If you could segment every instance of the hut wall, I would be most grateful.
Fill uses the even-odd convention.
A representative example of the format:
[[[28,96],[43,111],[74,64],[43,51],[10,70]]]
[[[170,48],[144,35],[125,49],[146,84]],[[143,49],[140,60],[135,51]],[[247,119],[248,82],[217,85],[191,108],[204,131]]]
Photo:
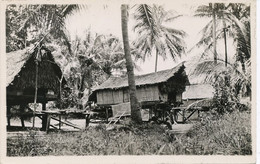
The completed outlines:
[[[128,89],[123,89],[123,102],[129,102],[130,100]]]
[[[122,88],[124,89],[112,90],[101,90],[97,92],[97,104],[102,105],[116,104],[129,102],[130,100],[129,93],[128,89]],[[137,92],[136,92],[138,100],[141,102],[146,101],[159,101],[160,99],[159,100],[160,93],[157,85],[153,85],[155,86],[142,86],[138,88],[137,87]],[[163,95],[165,100],[168,100],[164,97],[168,95]]]
[[[139,88],[137,88],[137,97],[140,102],[147,101],[159,101],[159,90],[157,85],[152,85],[154,86],[143,86]]]
[[[101,90],[103,91],[98,91],[97,94],[97,104],[103,105],[108,104],[115,104],[122,103],[124,101],[124,97],[123,90]]]
[[[103,92],[97,92],[96,96],[97,94],[97,104],[104,104],[103,96]]]
[[[122,90],[115,90],[111,93],[113,93],[113,98],[114,102],[113,100],[114,104],[116,104],[124,102],[124,101],[123,97],[124,99],[123,92]]]

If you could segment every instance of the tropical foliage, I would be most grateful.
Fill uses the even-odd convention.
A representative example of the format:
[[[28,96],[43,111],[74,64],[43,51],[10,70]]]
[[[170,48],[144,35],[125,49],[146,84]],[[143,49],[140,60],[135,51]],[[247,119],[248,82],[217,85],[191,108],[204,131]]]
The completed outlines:
[[[210,20],[208,23],[201,31],[202,36],[200,40],[196,45],[196,47],[202,46],[206,46],[205,50],[202,54],[202,57],[211,53],[214,44],[218,40],[223,38],[223,29],[228,27],[229,36],[232,37],[237,48],[237,57],[238,61],[241,61],[240,57],[244,55],[243,59],[249,59],[250,57],[250,8],[244,4],[238,4],[230,3],[232,4],[215,3],[217,4],[212,4],[199,6],[196,12],[195,16],[204,17],[213,17],[213,10],[215,15],[215,19]],[[214,22],[216,25],[215,31],[213,30]],[[214,33],[216,33],[216,38],[213,37]],[[213,52],[217,50],[213,50]],[[215,60],[218,58],[214,59]]]
[[[81,38],[77,36],[75,40],[71,40],[64,26],[64,22],[68,15],[83,7],[76,5],[8,5],[6,11],[6,39],[7,43],[6,46],[7,52],[25,48],[32,45],[36,46],[40,43],[49,44],[58,52],[56,58],[63,71],[63,77],[66,79],[69,90],[62,91],[64,101],[62,106],[66,107],[81,103],[83,97],[86,99],[91,92],[92,87],[101,83],[114,73],[122,74],[125,67],[125,62],[123,56],[123,50],[122,45],[118,38],[111,35],[107,36],[91,33],[88,29],[85,33],[85,37]]]
[[[80,6],[74,5],[8,5],[6,9],[6,30],[7,52],[19,49],[22,49],[30,45],[40,41],[44,38],[45,40],[50,42],[54,40],[61,42],[65,42],[69,47],[69,44],[65,33],[64,26],[64,21],[67,16],[72,13],[75,9]]]
[[[103,82],[109,77],[117,73],[122,74],[120,73],[125,67],[125,63],[123,53],[122,45],[120,41],[115,37],[111,35],[107,36],[103,35],[93,34],[89,31],[85,31],[85,37],[81,39],[76,36],[76,40],[72,41],[72,56],[67,57],[67,65],[64,72],[65,73],[64,77],[68,80],[69,85],[72,89],[72,93],[76,96],[79,101],[83,103],[86,103],[88,97],[91,93],[92,87],[99,85]]]
[[[152,52],[155,51],[156,55],[155,72],[157,72],[158,55],[162,56],[164,60],[166,59],[169,53],[173,60],[176,60],[176,58],[181,56],[184,52],[186,47],[183,39],[186,35],[185,31],[175,29],[166,24],[173,21],[181,15],[176,15],[173,11],[166,11],[162,6],[154,5],[150,6],[146,4],[140,4],[142,5],[137,5],[136,10],[134,13],[134,17],[137,22],[134,29],[138,35],[137,39],[133,43],[134,47],[136,48],[138,53],[140,54],[142,59],[145,60],[147,56],[151,56]]]

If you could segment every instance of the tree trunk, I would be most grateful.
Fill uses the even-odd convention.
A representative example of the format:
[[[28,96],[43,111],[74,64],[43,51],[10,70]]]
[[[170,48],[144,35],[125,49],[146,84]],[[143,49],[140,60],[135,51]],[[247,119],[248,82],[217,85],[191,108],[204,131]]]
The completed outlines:
[[[156,53],[155,68],[155,72],[157,72],[158,59],[158,54],[157,49],[155,49]]]
[[[128,77],[129,91],[130,97],[131,113],[131,117],[134,122],[141,123],[142,119],[141,120],[140,105],[136,96],[136,90],[134,73],[133,64],[130,52],[129,40],[128,35],[128,11],[127,13],[128,6],[126,5],[121,5],[121,19],[122,33],[124,48],[125,57],[126,61],[126,65]]]
[[[216,44],[216,16],[215,9],[215,5],[213,2],[212,6],[212,10],[213,24],[213,47],[214,59],[214,63],[217,64],[217,59]]]

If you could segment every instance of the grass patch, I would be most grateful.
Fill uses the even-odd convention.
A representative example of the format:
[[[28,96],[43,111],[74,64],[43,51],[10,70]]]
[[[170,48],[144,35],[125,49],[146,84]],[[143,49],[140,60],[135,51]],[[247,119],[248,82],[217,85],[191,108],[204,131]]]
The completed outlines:
[[[231,114],[226,114],[221,117],[210,114],[205,115],[201,121],[190,131],[186,134],[173,134],[168,131],[166,131],[159,125],[153,124],[131,125],[126,128],[121,128],[110,131],[106,131],[104,126],[90,127],[87,131],[73,132],[55,132],[41,136],[37,136],[35,131],[30,131],[29,136],[20,135],[17,137],[7,139],[7,156],[44,156],[51,155],[55,156],[66,155],[214,155],[218,154],[231,155],[248,155],[252,154],[251,141],[251,128],[250,113],[244,112],[234,112]]]

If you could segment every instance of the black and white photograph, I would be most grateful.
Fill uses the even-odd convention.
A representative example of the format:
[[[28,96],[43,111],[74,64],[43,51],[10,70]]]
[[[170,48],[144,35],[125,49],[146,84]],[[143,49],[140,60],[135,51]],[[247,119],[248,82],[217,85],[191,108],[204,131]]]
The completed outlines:
[[[256,163],[256,50],[256,0],[248,1],[143,1],[87,1],[64,3],[49,3],[18,3],[21,1],[9,1],[1,4],[3,25],[1,32],[1,46],[5,53],[3,89],[5,89],[4,103],[1,114],[1,133],[5,133],[3,153],[5,163],[14,159],[19,163],[19,159],[42,159],[66,157],[95,158],[91,163],[224,163]],[[108,162],[110,157],[124,157],[121,162],[116,160]],[[68,161],[59,160],[53,163],[68,163]],[[216,160],[206,161],[214,156]],[[139,160],[135,161],[136,156]]]

